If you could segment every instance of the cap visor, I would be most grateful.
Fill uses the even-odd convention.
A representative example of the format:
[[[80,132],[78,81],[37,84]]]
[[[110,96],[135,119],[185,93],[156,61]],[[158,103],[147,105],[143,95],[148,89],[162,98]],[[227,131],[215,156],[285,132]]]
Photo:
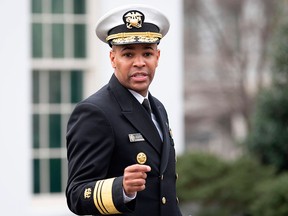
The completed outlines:
[[[110,42],[111,45],[120,45],[135,44],[139,44],[141,43],[146,44],[150,44],[159,43],[160,41],[160,39],[156,37],[152,37],[138,36],[131,36],[129,37],[128,37],[112,39]]]

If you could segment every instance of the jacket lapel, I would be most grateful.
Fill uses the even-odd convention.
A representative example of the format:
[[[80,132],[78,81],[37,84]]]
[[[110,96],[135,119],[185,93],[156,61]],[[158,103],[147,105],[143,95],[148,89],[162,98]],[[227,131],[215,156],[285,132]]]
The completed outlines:
[[[150,94],[149,100],[151,103],[152,108],[156,115],[157,119],[158,122],[161,128],[163,136],[163,140],[161,157],[160,174],[163,174],[167,167],[168,161],[169,160],[170,144],[169,127],[167,119],[165,109],[164,111],[161,105],[156,103],[151,95]]]
[[[161,146],[157,145],[157,144],[162,142],[155,126],[151,119],[147,117],[147,112],[137,100],[126,88],[122,86],[114,75],[113,75],[109,83],[110,89],[114,95],[120,106],[123,114],[126,118],[142,135],[149,144],[161,155]]]
[[[139,130],[139,131],[143,136],[147,142],[151,144],[156,151],[160,154],[161,152],[161,145],[156,145],[162,142],[161,141],[161,140],[157,130],[155,127],[155,126],[152,121],[147,118],[147,116],[143,118],[143,116],[145,116],[139,113],[134,109],[134,111],[130,112],[122,111],[123,115],[129,120],[132,125]],[[147,115],[146,113],[143,114]]]

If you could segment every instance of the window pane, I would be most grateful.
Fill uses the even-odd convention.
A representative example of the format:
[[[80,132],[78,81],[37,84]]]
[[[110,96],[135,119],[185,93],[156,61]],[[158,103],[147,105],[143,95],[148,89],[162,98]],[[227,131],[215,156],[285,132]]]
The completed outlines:
[[[38,159],[34,159],[33,162],[33,181],[34,179],[33,184],[33,192],[36,193],[40,193],[40,160]]]
[[[71,85],[70,87],[71,91],[70,96],[71,94],[71,103],[75,103],[79,102],[82,98],[83,92],[83,72],[81,71],[71,71]]]
[[[42,0],[32,0],[32,6],[31,4],[32,8],[32,13],[42,13]]]
[[[56,192],[61,192],[61,159],[50,159],[50,191],[51,193]]]
[[[49,103],[61,103],[61,72],[59,71],[50,71],[49,74]]]
[[[32,44],[31,42],[32,48],[32,55],[34,58],[41,57],[42,57],[43,48],[42,47],[43,38],[42,33],[42,24],[41,24],[36,23],[32,24]]]
[[[64,4],[63,0],[52,0],[52,13],[56,14],[60,14],[63,13],[64,9]]]
[[[64,25],[62,24],[52,24],[52,57],[57,58],[65,57],[64,56]]]
[[[85,3],[86,3],[85,0],[75,0],[73,1],[74,5],[74,14],[85,14],[85,6],[86,8]]]
[[[40,145],[40,116],[38,114],[34,114],[32,118],[33,118],[33,147],[34,149],[38,149]]]
[[[49,147],[52,148],[60,148],[61,146],[61,115],[59,114],[53,114],[49,115],[49,134],[50,142]]]
[[[86,30],[85,25],[81,24],[75,24],[74,27],[74,57],[77,58],[82,58],[86,57],[86,48],[85,43],[86,45]]]
[[[39,90],[40,92],[39,83],[39,71],[34,70],[32,73],[32,81],[33,79],[32,83],[33,81],[32,93],[33,103],[35,104],[39,103]]]

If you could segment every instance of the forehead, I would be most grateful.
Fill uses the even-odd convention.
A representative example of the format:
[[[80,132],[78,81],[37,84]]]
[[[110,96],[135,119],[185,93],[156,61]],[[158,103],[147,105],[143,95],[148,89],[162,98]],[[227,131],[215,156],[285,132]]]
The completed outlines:
[[[120,50],[134,50],[138,49],[141,50],[145,50],[149,49],[156,50],[157,48],[157,44],[128,44],[126,45],[115,45],[114,44],[113,49]]]

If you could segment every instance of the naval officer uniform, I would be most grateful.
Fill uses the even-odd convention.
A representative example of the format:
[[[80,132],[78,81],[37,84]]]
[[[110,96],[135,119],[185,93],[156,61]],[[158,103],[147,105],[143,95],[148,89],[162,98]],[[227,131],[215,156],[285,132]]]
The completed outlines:
[[[146,111],[137,98],[137,93],[125,88],[113,74],[108,84],[86,99],[77,104],[68,121],[67,132],[68,180],[66,191],[67,203],[71,211],[79,215],[101,215],[160,216],[177,216],[181,215],[178,205],[175,186],[177,177],[175,169],[176,159],[173,139],[166,111],[162,103],[149,93],[147,98],[150,102],[151,114]],[[143,5],[130,5],[110,11],[97,23],[96,33],[99,38],[111,45],[120,44],[143,43],[159,43],[160,39],[167,33],[169,26],[167,18],[157,10]],[[151,166],[151,171],[147,175],[145,190],[137,192],[136,197],[131,200],[127,200],[123,191],[123,172],[126,167],[137,163]]]

